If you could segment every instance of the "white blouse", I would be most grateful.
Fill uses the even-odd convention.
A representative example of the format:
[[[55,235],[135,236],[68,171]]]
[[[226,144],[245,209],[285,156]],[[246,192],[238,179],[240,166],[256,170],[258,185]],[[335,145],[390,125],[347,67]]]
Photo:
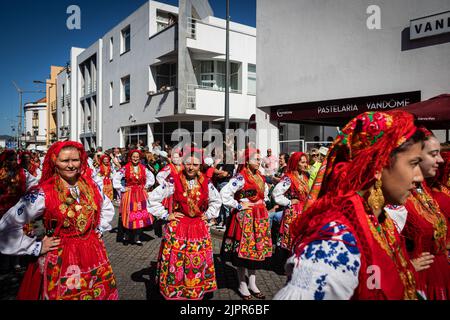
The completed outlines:
[[[289,189],[291,185],[291,181],[289,177],[285,176],[274,188],[272,191],[272,196],[276,204],[280,205],[281,206],[290,206],[292,201],[288,199],[285,195],[285,194]]]
[[[156,176],[156,180],[160,186],[161,185],[162,185],[167,178],[171,173],[171,167],[167,165],[158,172]]]
[[[167,198],[174,194],[175,189],[173,184],[169,182],[164,180],[164,182],[151,192],[149,193],[148,202],[148,207],[151,214],[158,218],[163,219],[168,219],[168,210],[162,205],[162,201]],[[222,203],[222,200],[220,194],[210,181],[208,184],[208,208],[204,214],[209,219],[218,217]],[[189,189],[193,188],[195,184],[189,184]]]
[[[33,190],[21,198],[18,203],[5,213],[0,220],[0,252],[9,255],[30,255],[39,256],[41,250],[42,242],[38,241],[36,237],[31,238],[24,234],[23,229],[24,225],[38,218],[43,215],[45,208],[45,193],[40,189],[38,190]],[[103,198],[100,216],[100,223],[96,231],[101,232],[111,230],[111,222],[115,213],[114,207],[110,199],[100,191]],[[76,194],[80,194],[76,186],[72,188]],[[75,200],[79,202],[79,197]]]
[[[125,177],[125,167],[122,167],[121,169],[114,173],[112,181],[113,183],[113,188],[121,192],[125,192],[126,185],[125,188],[120,181]],[[155,184],[155,178],[153,174],[150,170],[146,168],[146,181],[145,188],[149,188]]]
[[[408,212],[405,206],[401,205],[397,206],[393,205],[389,205],[384,207],[384,209],[393,221],[395,226],[396,226],[398,232],[401,233],[406,223]]]
[[[221,189],[220,193],[224,205],[235,209],[239,209],[240,203],[236,200],[234,198],[235,193],[242,189],[244,187],[245,183],[244,177],[240,174],[239,174],[232,178],[231,178],[229,182]],[[270,199],[268,198],[269,190],[268,186],[265,182],[265,197],[264,201],[268,201]],[[251,200],[244,198],[239,201],[244,202],[248,202]]]
[[[41,172],[38,168],[37,170],[38,176],[36,177],[31,174],[25,169],[24,170],[26,178],[26,189],[27,191],[32,187],[38,184],[41,174]]]
[[[293,256],[289,258],[286,264],[286,270],[288,274],[288,283],[274,296],[274,300],[348,300],[354,295],[354,291],[358,287],[359,281],[358,276],[360,271],[361,257],[355,238],[345,225],[332,222],[321,229],[328,229],[332,228],[335,234],[326,239],[318,240],[307,244],[303,252],[299,257]]]

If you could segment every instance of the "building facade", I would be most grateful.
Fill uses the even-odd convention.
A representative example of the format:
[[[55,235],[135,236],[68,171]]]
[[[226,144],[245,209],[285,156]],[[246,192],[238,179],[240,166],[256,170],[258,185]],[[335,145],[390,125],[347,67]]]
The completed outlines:
[[[57,141],[57,89],[56,78],[59,73],[63,70],[63,67],[55,66],[50,66],[50,78],[46,80],[46,97],[48,110],[47,115],[47,125],[46,140],[47,146],[51,145],[53,142]]]
[[[180,128],[188,130],[192,135],[201,136],[209,128],[224,129],[225,82],[225,57],[226,21],[215,17],[207,0],[180,0],[177,7],[153,1],[148,1],[86,49],[72,48],[70,66],[60,72],[57,79],[58,94],[58,140],[68,139],[81,141],[87,149],[101,146],[105,149],[117,146],[124,147],[142,141],[146,146],[157,140],[162,144],[174,145],[177,141],[171,141],[173,131]],[[249,119],[256,111],[256,28],[230,22],[230,128],[235,129],[247,129]]]
[[[47,115],[48,111],[46,99],[45,97],[33,103],[28,103],[24,105],[24,111],[25,133],[24,137],[22,137],[22,141],[25,142],[25,148],[29,150],[42,150],[46,149],[47,141],[47,122],[48,118]]]
[[[269,147],[285,152],[302,149],[304,141],[312,141],[316,136],[321,140],[326,140],[328,136],[335,136],[338,128],[356,114],[368,110],[387,110],[430,98],[450,91],[450,14],[450,4],[448,0],[432,0],[428,1],[412,0],[348,1],[344,0],[330,1],[283,0],[279,1],[257,0],[257,58],[259,70],[257,88],[257,106],[258,144],[263,150]],[[445,131],[434,131],[441,141],[445,141]]]

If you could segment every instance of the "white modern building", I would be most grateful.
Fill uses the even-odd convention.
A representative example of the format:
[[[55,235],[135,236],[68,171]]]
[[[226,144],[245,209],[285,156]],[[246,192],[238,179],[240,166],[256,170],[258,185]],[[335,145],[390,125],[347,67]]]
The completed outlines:
[[[180,0],[177,7],[153,1],[147,2],[85,50],[73,48],[71,54],[71,66],[58,75],[58,135],[60,140],[68,138],[82,142],[87,149],[101,146],[106,149],[116,146],[122,147],[142,141],[148,145],[157,139],[163,144],[176,144],[171,139],[172,132],[180,127],[186,129],[193,135],[202,133],[211,128],[224,129],[225,85],[226,21],[215,17],[207,0]],[[256,28],[230,22],[230,127],[247,129],[249,119],[256,111]]]
[[[77,63],[77,56],[81,54],[85,49],[75,48],[71,48],[70,58],[70,62],[57,76],[57,136],[59,141],[70,140],[80,141],[79,135],[81,123],[77,121],[77,116],[78,112],[77,107],[81,108],[77,102],[77,95],[71,93],[76,91],[77,85],[76,81],[72,81],[72,78],[77,79],[78,72]]]
[[[358,113],[370,110],[386,110],[427,99],[450,91],[450,2],[446,0],[398,0],[362,1],[257,0],[257,53],[258,71],[256,120],[258,128],[258,144],[263,151],[268,147],[286,152],[301,150],[303,141],[311,141],[317,135],[321,141],[336,134],[336,129]],[[445,131],[435,131],[441,140],[445,141]]]
[[[24,105],[24,113],[25,131],[24,136],[21,140],[25,143],[26,148],[29,150],[44,150],[46,145],[47,116],[47,104],[45,97],[33,103],[28,103]]]

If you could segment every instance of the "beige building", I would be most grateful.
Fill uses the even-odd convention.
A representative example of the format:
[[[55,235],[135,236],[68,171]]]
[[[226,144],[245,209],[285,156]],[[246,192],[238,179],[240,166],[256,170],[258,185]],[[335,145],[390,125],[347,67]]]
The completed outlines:
[[[46,87],[47,109],[47,122],[46,143],[49,147],[52,143],[57,141],[57,90],[56,81],[57,75],[65,68],[57,66],[51,66],[50,79],[46,79]]]

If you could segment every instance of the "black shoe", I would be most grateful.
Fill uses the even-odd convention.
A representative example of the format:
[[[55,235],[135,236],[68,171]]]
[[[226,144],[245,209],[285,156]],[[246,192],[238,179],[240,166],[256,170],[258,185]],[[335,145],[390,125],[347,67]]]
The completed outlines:
[[[143,243],[139,240],[138,240],[134,242],[136,243],[135,244],[139,246],[143,246]]]

